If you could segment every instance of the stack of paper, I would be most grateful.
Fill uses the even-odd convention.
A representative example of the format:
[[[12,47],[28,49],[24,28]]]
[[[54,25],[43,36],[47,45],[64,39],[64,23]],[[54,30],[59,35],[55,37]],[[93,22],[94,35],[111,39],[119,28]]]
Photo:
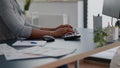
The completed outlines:
[[[26,48],[21,50],[17,50],[10,46],[6,44],[0,44],[0,53],[1,55],[4,54],[7,61],[8,60],[12,60],[25,59],[34,58],[38,58],[43,57],[41,58],[48,57],[60,57],[66,55],[67,55],[74,52],[76,50],[74,49],[69,49],[71,50],[62,48],[47,47],[43,47],[37,46]]]
[[[37,56],[39,55],[35,56],[37,55],[33,55],[21,53],[19,51],[12,47],[6,44],[0,44],[0,55],[4,55],[6,59],[6,60],[10,60],[23,59],[31,58],[42,57],[41,55]]]
[[[7,45],[8,44],[0,44],[0,55],[2,55],[6,52],[16,52],[17,50],[12,47]]]
[[[15,46],[37,46],[35,45],[40,46],[44,46],[46,43],[46,41],[17,41],[12,45]]]
[[[6,60],[12,60],[25,59],[35,58],[44,57],[43,55],[39,55],[27,54],[21,53],[17,51],[13,52],[6,52],[4,53]]]
[[[34,47],[28,48],[21,50],[19,50],[19,52],[27,54],[41,55],[47,56],[56,57],[57,57],[69,54],[75,51],[77,49],[68,49],[62,48],[48,47],[42,47],[36,46]]]

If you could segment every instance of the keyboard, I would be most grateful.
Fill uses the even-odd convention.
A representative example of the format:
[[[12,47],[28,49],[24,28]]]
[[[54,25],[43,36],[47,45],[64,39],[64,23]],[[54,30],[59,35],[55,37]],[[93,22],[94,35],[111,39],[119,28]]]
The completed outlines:
[[[63,35],[64,40],[75,40],[80,39],[81,36],[77,31],[76,29],[74,33],[65,34],[64,37]]]

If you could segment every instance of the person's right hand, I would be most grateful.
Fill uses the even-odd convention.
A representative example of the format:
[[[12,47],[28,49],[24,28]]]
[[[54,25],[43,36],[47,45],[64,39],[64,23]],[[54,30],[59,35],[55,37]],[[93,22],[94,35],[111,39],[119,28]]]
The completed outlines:
[[[60,25],[54,29],[65,28],[71,28],[72,30],[73,27],[71,25],[67,24],[63,25]]]
[[[57,29],[57,30],[53,32],[53,36],[56,37],[61,37],[68,33],[73,33],[73,29],[71,28],[61,28]]]

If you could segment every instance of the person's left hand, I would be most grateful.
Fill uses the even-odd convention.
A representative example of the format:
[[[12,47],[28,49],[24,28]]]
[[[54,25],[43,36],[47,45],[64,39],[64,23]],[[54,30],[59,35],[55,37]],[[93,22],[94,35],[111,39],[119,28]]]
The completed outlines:
[[[56,29],[63,28],[72,28],[70,29],[74,28],[70,25],[68,24],[64,25],[61,25],[56,28]]]

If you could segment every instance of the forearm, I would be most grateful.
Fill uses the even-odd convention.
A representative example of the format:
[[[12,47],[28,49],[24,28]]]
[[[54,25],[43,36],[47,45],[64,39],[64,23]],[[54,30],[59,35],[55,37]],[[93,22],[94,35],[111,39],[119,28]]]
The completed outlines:
[[[32,29],[31,34],[32,35],[28,38],[41,38],[45,35],[49,35],[55,37],[61,37],[68,33],[74,32],[73,31],[73,30],[69,28],[61,28],[59,29],[58,29],[54,31],[42,30],[36,29]]]
[[[49,31],[43,30],[32,29],[31,36],[28,38],[37,38],[35,39],[40,38],[41,38],[45,35],[49,35],[54,36],[53,33],[53,31]]]
[[[52,31],[55,31],[57,29],[55,28],[47,28],[41,27],[40,30]]]

